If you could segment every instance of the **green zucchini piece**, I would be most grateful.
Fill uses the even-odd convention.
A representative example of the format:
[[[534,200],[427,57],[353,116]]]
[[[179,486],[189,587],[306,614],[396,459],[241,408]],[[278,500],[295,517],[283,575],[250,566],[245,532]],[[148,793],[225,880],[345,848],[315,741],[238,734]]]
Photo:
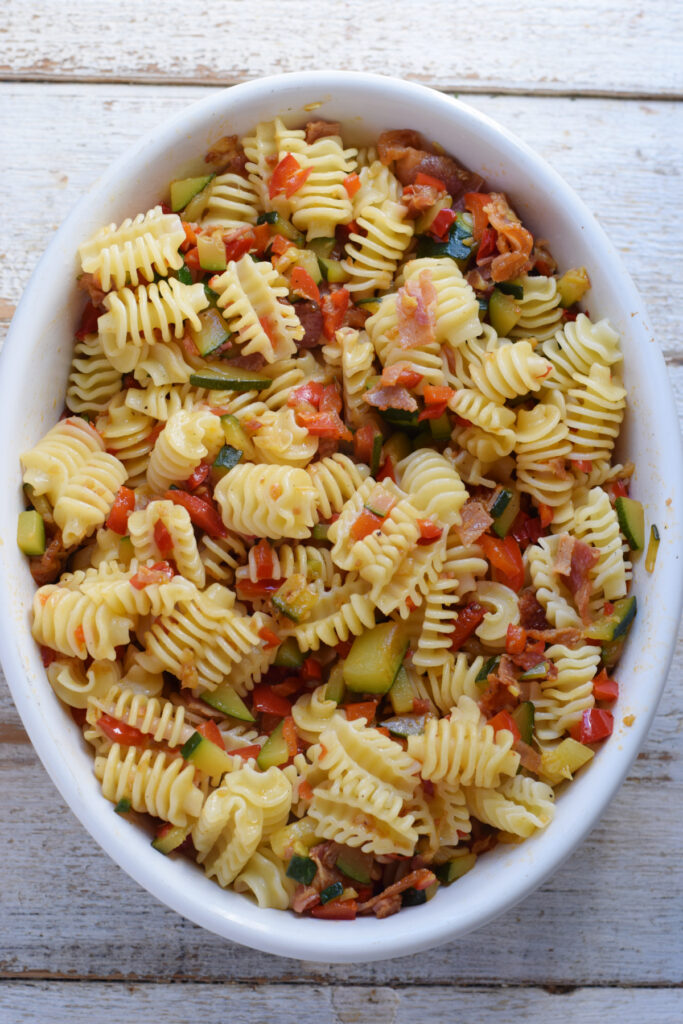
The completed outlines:
[[[535,712],[535,707],[532,701],[527,701],[520,704],[512,713],[512,717],[519,729],[522,741],[528,745],[532,742],[534,726]]]
[[[200,355],[205,357],[225,343],[230,335],[227,325],[217,308],[211,307],[199,313],[198,317],[201,326],[199,330],[191,329],[192,338]]]
[[[216,306],[219,298],[219,294],[210,288],[208,284],[204,283],[204,289],[205,295],[211,306],[214,307]],[[191,279],[188,283],[192,283]]]
[[[642,503],[634,499],[620,496],[616,498],[615,506],[620,528],[631,550],[643,550],[645,542],[645,534],[644,511]]]
[[[343,283],[349,280],[349,275],[343,265],[340,261],[318,256],[318,261],[322,277],[326,281],[330,283]]]
[[[491,511],[494,521],[492,528],[493,532],[499,537],[504,538],[508,533],[518,515],[521,505],[521,500],[519,492],[514,489],[504,489],[499,497],[504,494],[509,494],[509,498],[505,503],[504,507],[499,514],[494,514],[493,510]]]
[[[204,693],[201,698],[205,703],[227,715],[242,721],[252,722],[256,720],[249,710],[242,699],[235,691],[230,682],[224,682],[213,691]]]
[[[472,853],[468,853],[452,859],[443,864],[433,867],[432,869],[437,878],[442,885],[447,886],[463,876],[473,868],[476,862],[476,854]]]
[[[496,667],[500,662],[500,656],[492,656],[484,662],[475,679],[475,684],[482,686],[488,683],[488,675],[495,671]]]
[[[488,305],[489,307],[488,299],[480,296],[477,301],[478,301],[479,311],[479,319],[484,320],[488,312]]]
[[[172,181],[170,185],[170,190],[171,208],[174,213],[184,209],[192,199],[202,191],[212,179],[215,175],[211,174],[204,176],[194,177]]]
[[[306,576],[296,572],[286,579],[271,598],[272,605],[278,612],[296,623],[302,622],[310,615],[318,600],[316,593],[308,586]]]
[[[195,765],[199,770],[212,777],[219,777],[226,772],[232,770],[232,760],[227,753],[216,744],[204,737],[198,732],[194,732],[181,749],[181,755],[183,759]]]
[[[318,523],[313,526],[311,535],[313,539],[321,541],[328,541],[328,533],[330,524],[324,523]]]
[[[344,890],[344,884],[340,881],[336,881],[321,891],[320,896],[320,900],[322,904],[329,902],[341,896]]]
[[[45,527],[43,518],[36,510],[28,510],[20,513],[18,517],[17,534],[17,543],[21,551],[28,556],[39,556],[44,554],[46,546]]]
[[[186,285],[193,285],[193,280],[192,273],[189,267],[185,263],[177,270],[177,277],[180,282]]]
[[[306,271],[315,283],[318,284],[323,280],[318,258],[308,249],[303,249],[298,252],[297,257],[292,266],[292,269],[297,266]]]
[[[395,715],[403,715],[411,713],[413,710],[415,695],[413,688],[412,683],[403,663],[400,667],[395,679],[389,692],[389,698]]]
[[[477,246],[473,244],[472,233],[472,228],[463,218],[456,218],[450,229],[448,239],[444,242],[437,242],[428,235],[420,235],[417,239],[417,258],[430,257],[434,258],[447,257],[453,259],[461,271],[465,270],[472,256],[476,251]]]
[[[436,419],[429,420],[429,425],[432,437],[436,441],[446,440],[450,438],[452,429],[448,414],[445,412],[442,416]]]
[[[166,855],[179,847],[185,841],[191,830],[192,825],[182,826],[174,826],[169,823],[162,828],[151,844],[154,849],[163,854]]]
[[[284,765],[290,758],[288,746],[283,734],[283,722],[280,722],[264,744],[256,760],[257,765],[262,771],[266,771],[270,767]]]
[[[271,379],[260,375],[254,371],[248,370],[241,367],[228,367],[220,370],[209,368],[193,373],[190,377],[190,382],[193,386],[213,390],[228,390],[242,392],[253,390],[259,391],[268,388],[272,383]]]
[[[624,635],[615,640],[604,643],[601,648],[601,657],[605,668],[609,671],[616,666],[622,655],[626,639]]]
[[[224,445],[219,452],[211,467],[216,478],[220,479],[240,462],[242,458],[243,452],[229,445]]]
[[[312,251],[316,257],[329,258],[336,245],[336,239],[333,237],[319,237],[308,242],[308,249]]]
[[[273,224],[277,223],[278,217],[278,213],[275,211],[268,211],[260,214],[257,219],[257,224],[262,224],[264,223]]]
[[[117,803],[114,808],[115,812],[119,814],[125,814],[131,812],[131,804],[130,799],[126,798],[121,798]]]
[[[221,423],[223,428],[225,440],[227,445],[236,450],[241,451],[245,460],[255,459],[256,455],[256,449],[251,439],[242,426],[236,417],[230,414],[226,414],[221,417]]]
[[[418,890],[414,888],[407,888],[402,894],[402,906],[405,907],[416,906],[421,905],[427,902],[427,894],[425,890]]]
[[[585,266],[568,270],[561,276],[557,283],[557,289],[560,295],[560,304],[563,308],[567,308],[579,302],[590,288],[591,284],[589,276]]]
[[[604,615],[591,624],[585,631],[585,636],[590,639],[606,642],[611,642],[626,634],[630,628],[637,612],[637,603],[635,595],[618,600],[614,604],[614,611],[609,615]]]
[[[651,524],[650,537],[646,554],[645,563],[645,568],[648,573],[652,573],[655,567],[657,554],[660,544],[660,536],[658,528],[656,524]]]
[[[509,333],[518,322],[521,317],[521,308],[513,297],[504,294],[496,287],[489,298],[489,321],[500,337],[508,337]]]
[[[306,244],[305,236],[300,232],[285,218],[273,211],[260,215],[257,220],[257,224],[264,223],[268,223],[270,228],[271,235],[279,234],[291,241],[299,248],[304,248]]]
[[[520,675],[519,679],[524,681],[545,679],[548,675],[549,668],[549,664],[546,660],[542,660],[536,665],[527,670]]]
[[[380,624],[356,637],[343,666],[343,673],[346,686],[353,692],[383,694],[389,691],[402,664],[409,642],[400,623],[391,621]]]
[[[288,637],[279,647],[275,656],[273,664],[277,666],[293,669],[299,669],[303,664],[304,656],[299,649],[296,639],[293,637]]]
[[[420,449],[431,447],[433,439],[430,431],[421,431],[412,439],[412,451],[416,451]]]
[[[370,884],[372,879],[371,874],[373,862],[373,858],[371,854],[363,853],[360,849],[348,847],[344,847],[337,856],[336,867],[345,875],[349,878],[362,884]]]
[[[302,885],[310,885],[314,878],[317,872],[317,864],[310,858],[300,856],[294,853],[286,869],[286,875]]]
[[[512,490],[506,488],[502,488],[495,498],[489,510],[489,513],[494,520],[503,514],[512,497]]]
[[[355,300],[355,305],[364,308],[371,314],[376,313],[379,309],[381,302],[381,298],[372,297],[372,298]]]
[[[413,735],[420,735],[424,733],[426,721],[428,716],[425,713],[420,715],[402,715],[382,721],[382,726],[388,729],[391,734],[397,736],[404,738]]]
[[[213,235],[200,234],[197,238],[197,246],[199,262],[202,269],[211,272],[219,272],[225,270],[227,266],[227,262],[225,246],[221,238]]]
[[[325,694],[325,699],[329,700],[333,700],[338,704],[343,703],[345,695],[345,685],[343,673],[343,662],[337,662],[333,667],[326,685]]]
[[[418,416],[420,415],[418,410],[411,412],[407,410],[399,409],[389,408],[385,410],[380,410],[380,414],[387,423],[398,425],[403,429],[412,428],[417,428],[419,423]],[[431,434],[426,435],[429,439],[428,444],[431,443]]]
[[[504,294],[511,296],[515,299],[520,300],[524,299],[524,290],[522,285],[509,281],[507,282],[501,282],[497,285],[497,289]]]

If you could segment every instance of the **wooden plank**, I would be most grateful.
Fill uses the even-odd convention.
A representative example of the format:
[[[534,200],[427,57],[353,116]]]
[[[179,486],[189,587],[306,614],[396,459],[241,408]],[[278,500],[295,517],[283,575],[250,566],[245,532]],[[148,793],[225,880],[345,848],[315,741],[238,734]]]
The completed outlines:
[[[254,1021],[276,1020],[282,1024],[321,1020],[333,1024],[355,1024],[372,1019],[379,1024],[443,1024],[443,1020],[458,1024],[474,1019],[480,1024],[497,1024],[527,1015],[548,1024],[564,1024],[568,1021],[620,1020],[621,1024],[677,1024],[680,1020],[680,991],[663,989],[619,991],[585,988],[559,993],[536,989],[466,988],[448,986],[391,988],[383,987],[276,985],[174,985],[60,984],[38,982],[11,984],[5,988],[0,1003],[14,1024],[48,1019],[56,1024],[91,1024],[95,1007],[106,1007],[108,1018],[142,1024],[161,1016],[166,1024],[185,1024],[190,1016],[207,1024],[218,1024],[228,1019],[238,1024]]]
[[[667,0],[576,0],[569,9],[561,0],[527,0],[522,10],[501,0],[482,0],[476,7],[447,0],[431,0],[427,17],[423,4],[403,5],[399,14],[392,0],[348,0],[345,4],[292,0],[262,0],[258,3],[228,0],[219,5],[203,0],[189,6],[181,0],[166,0],[161,19],[156,8],[130,0],[121,0],[105,19],[95,0],[43,0],[39,8],[20,2],[8,4],[0,31],[0,73],[2,77],[58,80],[230,84],[273,73],[325,67],[393,74],[449,90],[680,96],[682,83],[676,50],[681,28],[682,7]]]

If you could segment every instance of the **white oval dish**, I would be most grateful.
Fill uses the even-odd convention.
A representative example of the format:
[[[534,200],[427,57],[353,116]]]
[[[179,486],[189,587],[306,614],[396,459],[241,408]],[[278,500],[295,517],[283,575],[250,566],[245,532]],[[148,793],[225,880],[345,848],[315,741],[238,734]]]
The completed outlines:
[[[585,206],[547,163],[507,131],[468,106],[421,86],[381,76],[338,72],[307,72],[263,79],[214,94],[167,121],[114,164],[67,217],[36,268],[15,315],[0,360],[0,478],[7,494],[0,511],[0,653],[12,694],[35,749],[65,800],[94,838],[121,867],[160,900],[198,924],[226,938],[267,952],[314,961],[335,962],[369,961],[423,950],[483,925],[537,887],[590,831],[622,782],[645,737],[662,692],[673,651],[681,607],[683,467],[678,421],[663,360],[652,335],[643,305],[614,248]],[[480,859],[472,872],[427,904],[385,920],[365,918],[349,923],[321,921],[256,907],[242,895],[220,889],[187,860],[159,857],[144,833],[118,816],[102,796],[80,733],[51,691],[29,625],[34,586],[25,560],[14,543],[17,513],[23,508],[19,454],[36,442],[57,419],[62,407],[75,327],[83,300],[75,285],[78,245],[103,224],[137,214],[164,197],[171,179],[201,172],[203,153],[223,134],[244,133],[257,122],[279,116],[301,123],[312,115],[342,122],[346,141],[368,143],[387,128],[416,128],[508,194],[525,224],[548,240],[561,268],[585,264],[591,275],[590,311],[609,318],[622,337],[629,408],[620,447],[637,466],[631,494],[645,503],[647,523],[657,522],[662,539],[654,575],[648,577],[641,558],[636,562],[634,588],[640,608],[618,671],[621,686],[613,735],[586,770],[558,798],[556,818],[547,831],[519,846],[501,846]]]

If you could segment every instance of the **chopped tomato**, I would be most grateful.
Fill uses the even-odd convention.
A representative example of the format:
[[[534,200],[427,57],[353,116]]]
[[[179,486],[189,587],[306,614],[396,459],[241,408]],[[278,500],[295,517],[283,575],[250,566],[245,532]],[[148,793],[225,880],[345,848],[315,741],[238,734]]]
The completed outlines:
[[[441,179],[419,172],[417,173],[414,184],[432,187],[436,189],[440,192],[446,192],[447,190],[445,183]]]
[[[574,467],[580,472],[587,473],[591,473],[593,465],[592,460],[580,460],[582,459],[573,461]]]
[[[596,700],[603,701],[615,701],[618,697],[619,689],[617,681],[608,677],[606,670],[604,669],[593,679],[593,694]]]
[[[164,495],[164,500],[169,500],[185,508],[188,512],[193,525],[204,531],[211,537],[226,537],[228,534],[217,510],[211,503],[195,495],[192,495],[180,490],[167,490]]]
[[[397,364],[392,366],[384,368],[381,376],[380,383],[389,386],[397,386],[409,389],[416,387],[423,379],[423,375],[408,364]]]
[[[192,491],[196,490],[201,484],[205,482],[211,471],[211,466],[207,463],[200,463],[186,481],[185,486]]]
[[[374,514],[365,508],[356,520],[352,524],[350,530],[351,537],[356,541],[362,540],[376,530],[381,529],[384,518]]]
[[[583,712],[581,719],[577,724],[570,729],[570,736],[582,744],[589,744],[599,742],[607,738],[612,734],[614,721],[613,714],[609,711],[596,708],[592,708]]]
[[[313,790],[310,784],[306,779],[302,779],[299,783],[298,788],[298,798],[302,800],[309,801],[313,800]]]
[[[151,567],[143,566],[139,567],[138,571],[130,580],[131,585],[137,590],[141,590],[150,585],[161,584],[170,581],[175,575],[173,567],[166,561],[156,563]]]
[[[344,900],[336,899],[323,904],[316,905],[311,910],[311,915],[316,918],[320,919],[337,920],[355,920],[357,913],[357,900]]]
[[[310,413],[300,410],[295,413],[298,426],[304,426],[312,436],[335,439],[352,440],[352,435],[336,412],[314,412]]]
[[[290,240],[280,235],[276,235],[273,239],[271,247],[272,253],[279,256],[284,254],[293,244]]]
[[[427,420],[440,419],[446,411],[447,407],[447,402],[444,401],[440,403],[426,406],[418,415],[418,423]]]
[[[320,292],[317,285],[307,271],[299,266],[295,266],[292,270],[290,280],[290,285],[291,291],[318,304],[320,303]]]
[[[342,409],[342,399],[338,383],[334,382],[325,386],[322,393],[319,407],[321,412],[325,413],[330,412],[340,413]]]
[[[258,744],[254,744],[228,751],[231,756],[239,757],[245,760],[257,758],[261,752],[261,748]]]
[[[183,253],[197,244],[197,236],[191,224],[182,220],[182,226],[186,237],[180,246],[180,249]]]
[[[278,716],[283,719],[291,714],[291,703],[281,696],[273,693],[271,687],[265,684],[260,684],[256,686],[252,692],[252,704],[254,711]]]
[[[257,580],[269,580],[274,578],[274,563],[273,550],[265,538],[259,541],[252,549],[255,574]]]
[[[621,479],[609,483],[604,486],[613,501],[618,497],[628,497],[628,485],[627,481]]]
[[[314,680],[318,681],[322,679],[322,669],[320,661],[314,657],[308,657],[303,662],[301,670],[301,676],[306,681],[310,681]]]
[[[457,213],[453,210],[448,208],[443,208],[435,217],[430,226],[428,233],[438,241],[446,241],[451,227],[457,217]]]
[[[493,727],[494,733],[502,730],[506,730],[512,733],[513,737],[513,742],[516,743],[521,739],[521,734],[516,723],[508,711],[502,710],[492,718],[488,720],[487,724]]]
[[[287,403],[290,408],[305,403],[309,403],[318,410],[323,393],[324,388],[323,384],[317,381],[310,381],[293,390],[289,395]]]
[[[517,540],[509,534],[504,539],[496,538],[484,533],[479,539],[478,543],[482,546],[486,558],[500,573],[504,578],[501,582],[518,592],[524,583],[524,568],[521,551]]]
[[[294,757],[298,750],[298,742],[296,728],[294,720],[290,715],[284,718],[282,734],[287,746],[288,753],[290,758]]]
[[[348,655],[350,651],[352,645],[352,641],[342,641],[335,646],[335,650],[340,659],[345,659]]]
[[[325,337],[329,340],[334,340],[335,332],[343,325],[344,317],[349,306],[350,294],[347,289],[341,288],[323,295],[321,299],[321,309],[323,316],[323,330]]]
[[[381,467],[376,479],[379,482],[390,478],[395,484],[396,480],[393,461],[390,457],[387,457]]]
[[[506,645],[505,649],[508,654],[519,654],[523,652],[526,646],[527,638],[526,630],[523,627],[510,623],[507,628]]]
[[[539,503],[538,506],[539,516],[542,528],[545,528],[552,523],[554,516],[554,508],[543,503]]]
[[[439,526],[430,519],[417,519],[417,525],[420,532],[420,536],[418,540],[418,544],[424,545],[432,543],[439,539],[442,535],[443,531]]]
[[[154,540],[159,552],[163,559],[167,559],[173,552],[173,540],[167,528],[162,520],[157,520],[154,526]]]
[[[374,424],[368,423],[360,427],[354,434],[354,454],[357,460],[370,465],[372,460],[373,450],[375,441],[378,431]]]
[[[202,269],[199,260],[198,248],[195,246],[185,253],[184,258],[185,265],[192,271],[201,272]]]
[[[223,235],[223,240],[227,262],[237,261],[249,252],[253,245],[254,239],[253,229],[249,228],[247,229],[241,228]]]
[[[157,439],[163,430],[166,425],[162,422],[156,425],[150,432],[146,437],[145,440],[149,445],[154,445]]]
[[[378,703],[377,701],[361,701],[342,705],[343,709],[346,713],[347,720],[352,721],[363,718],[370,722],[374,720]]]
[[[464,202],[465,208],[473,215],[473,236],[476,241],[480,240],[489,222],[488,214],[485,211],[485,207],[491,203],[491,195],[484,193],[466,193],[464,196]]]
[[[454,393],[452,388],[445,386],[438,386],[426,384],[424,390],[423,397],[426,405],[441,404],[450,400]]]
[[[353,198],[355,194],[360,190],[361,184],[359,176],[357,173],[353,173],[343,178],[343,184],[348,194],[349,198]]]
[[[494,255],[497,253],[497,232],[491,228],[485,228],[477,251],[476,262],[480,263],[485,259]]]
[[[268,223],[257,225],[253,228],[253,240],[252,251],[259,255],[264,253],[270,241],[270,231]]]
[[[280,161],[274,169],[269,185],[269,195],[271,199],[283,193],[288,198],[295,194],[302,186],[312,172],[313,167],[302,168],[292,153],[287,153]]]
[[[135,494],[133,490],[123,486],[118,491],[106,522],[106,526],[118,535],[123,536],[127,533],[127,523],[129,515],[134,511],[135,503]]]
[[[263,626],[258,631],[258,635],[265,643],[265,647],[268,648],[279,646],[281,642],[280,638],[271,630],[267,627]]]
[[[282,584],[282,580],[266,579],[260,580],[255,582],[249,579],[241,579],[236,581],[236,586],[240,599],[251,600],[262,598],[266,598],[278,590]]]
[[[273,693],[280,696],[287,698],[296,693],[300,692],[303,688],[304,684],[300,676],[289,676],[280,683],[273,684],[269,684]]]
[[[127,724],[105,713],[98,718],[97,726],[112,742],[121,744],[125,746],[146,746],[149,742],[149,736],[143,733],[138,729]]]
[[[459,611],[455,626],[451,634],[451,649],[456,652],[461,648],[463,644],[472,634],[482,621],[487,612],[486,608],[476,602],[469,602],[466,606]]]
[[[211,719],[207,719],[196,727],[196,731],[222,749],[226,750],[225,744],[222,736],[215,721]]]
[[[82,341],[86,335],[90,334],[97,333],[97,323],[98,319],[101,314],[90,300],[84,308],[76,335],[76,339]]]
[[[274,331],[272,321],[270,316],[266,315],[258,318],[261,327],[271,343],[275,347],[277,340],[274,335]]]

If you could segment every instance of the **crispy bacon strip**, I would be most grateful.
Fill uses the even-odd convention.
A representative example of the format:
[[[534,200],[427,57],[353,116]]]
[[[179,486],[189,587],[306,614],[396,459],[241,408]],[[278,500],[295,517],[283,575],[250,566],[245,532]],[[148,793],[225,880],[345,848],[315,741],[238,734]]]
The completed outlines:
[[[401,893],[410,888],[424,889],[436,881],[435,875],[427,869],[422,868],[411,872],[405,876],[399,881],[389,886],[380,893],[364,903],[359,904],[358,913],[368,913],[374,910],[375,906],[384,899]]]
[[[429,185],[419,184],[413,184],[405,188],[402,195],[401,202],[406,208],[406,215],[408,219],[415,220],[426,210],[431,208],[435,203],[439,197],[439,191],[434,187]]]
[[[399,290],[397,298],[398,340],[399,346],[406,349],[426,347],[435,340],[435,326],[437,294],[433,284],[429,270],[423,270],[418,277],[410,280]]]
[[[386,386],[378,384],[364,393],[364,399],[367,403],[383,411],[389,408],[399,409],[411,412],[416,411],[418,407],[415,399],[405,388],[397,386]]]
[[[474,543],[490,526],[494,521],[481,501],[469,498],[461,510],[461,523],[458,529],[462,545],[468,545]]]
[[[297,886],[292,902],[292,908],[295,913],[301,914],[315,906],[320,902],[320,897],[318,891],[311,886],[307,886],[300,883]]]
[[[309,145],[322,138],[339,135],[341,131],[341,126],[339,122],[331,122],[323,120],[314,120],[307,123],[305,127],[306,136],[305,141]]]
[[[566,533],[559,536],[557,551],[553,568],[553,570],[556,574],[569,577],[571,570],[573,549],[575,544],[575,539]]]
[[[545,630],[550,628],[550,625],[546,618],[544,610],[536,598],[534,592],[528,589],[524,589],[519,593],[518,602],[520,610],[520,624],[526,630]]]
[[[562,644],[568,646],[576,645],[582,638],[582,631],[576,628],[568,628],[560,629],[548,628],[546,629],[531,629],[527,630],[527,636],[533,640],[542,640],[548,644]]]
[[[204,162],[218,165],[216,169],[219,174],[228,171],[242,175],[246,175],[246,157],[237,134],[220,138],[207,153]]]
[[[523,227],[519,219],[509,205],[504,194],[491,192],[492,201],[485,208],[490,224],[497,232],[497,246],[499,253],[491,262],[491,274],[493,281],[497,282],[506,280],[524,273],[532,267],[530,257],[533,246],[533,237],[529,231]]]
[[[575,540],[571,557],[571,567],[567,583],[568,588],[573,595],[579,613],[584,623],[590,622],[589,604],[591,583],[588,574],[590,569],[596,564],[600,556],[599,551],[591,547],[581,540]]]

